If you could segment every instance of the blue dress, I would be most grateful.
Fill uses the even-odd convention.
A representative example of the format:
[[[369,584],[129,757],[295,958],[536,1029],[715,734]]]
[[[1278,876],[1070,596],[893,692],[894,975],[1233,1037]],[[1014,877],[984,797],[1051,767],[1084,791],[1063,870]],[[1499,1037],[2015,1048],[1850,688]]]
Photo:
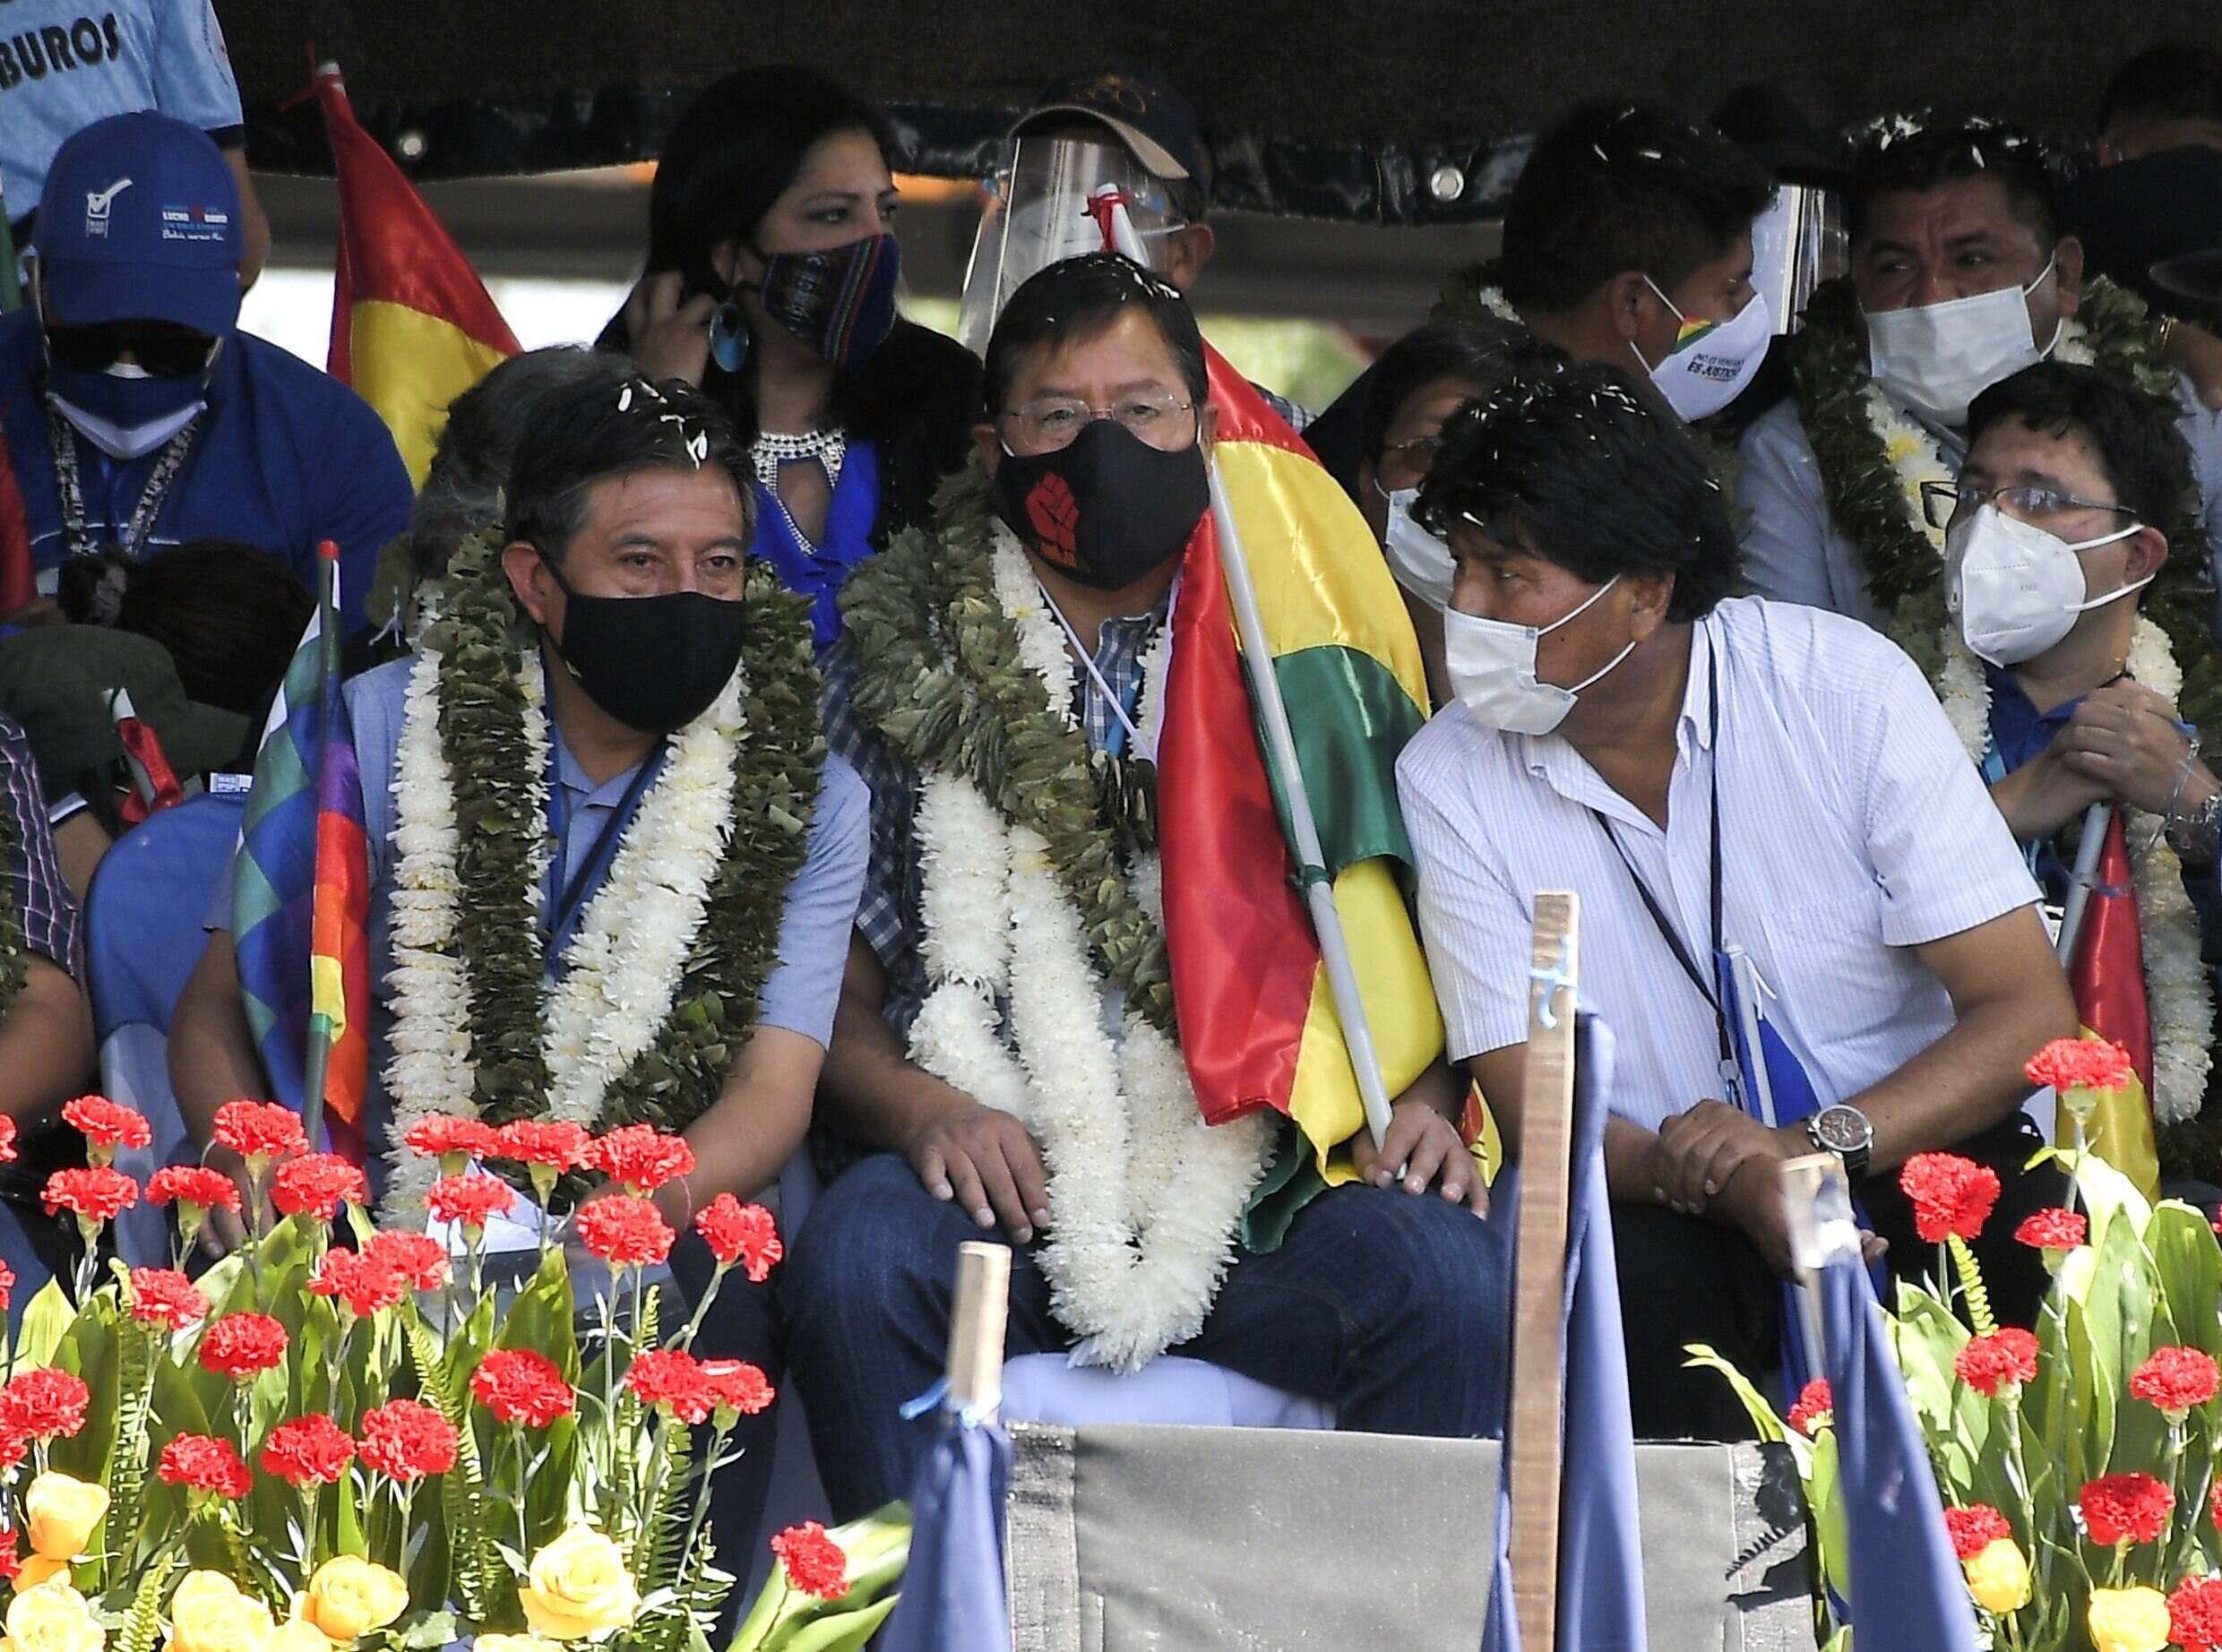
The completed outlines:
[[[832,489],[821,543],[814,546],[801,536],[777,495],[759,482],[755,486],[758,522],[752,553],[771,568],[786,589],[811,598],[814,650],[821,658],[840,636],[843,626],[836,598],[852,568],[874,552],[871,535],[878,508],[879,469],[875,446],[870,441],[849,441]]]

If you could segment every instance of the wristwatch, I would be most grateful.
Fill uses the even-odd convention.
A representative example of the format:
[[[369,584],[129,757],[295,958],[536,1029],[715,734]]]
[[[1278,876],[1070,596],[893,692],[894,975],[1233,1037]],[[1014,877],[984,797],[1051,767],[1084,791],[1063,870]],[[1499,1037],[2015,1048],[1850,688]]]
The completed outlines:
[[[1849,1105],[1837,1104],[1822,1107],[1804,1120],[1804,1127],[1809,1140],[1816,1151],[1834,1154],[1842,1161],[1847,1180],[1856,1186],[1867,1174],[1873,1139],[1873,1128],[1865,1114]]]

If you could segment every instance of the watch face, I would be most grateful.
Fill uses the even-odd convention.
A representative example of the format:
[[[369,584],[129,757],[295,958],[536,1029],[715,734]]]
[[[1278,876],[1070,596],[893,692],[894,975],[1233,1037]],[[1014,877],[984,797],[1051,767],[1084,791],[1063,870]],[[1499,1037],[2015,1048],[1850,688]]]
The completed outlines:
[[[1872,1128],[1863,1114],[1849,1106],[1837,1106],[1823,1109],[1813,1117],[1814,1132],[1821,1146],[1830,1151],[1840,1154],[1855,1152],[1869,1147],[1872,1138]]]

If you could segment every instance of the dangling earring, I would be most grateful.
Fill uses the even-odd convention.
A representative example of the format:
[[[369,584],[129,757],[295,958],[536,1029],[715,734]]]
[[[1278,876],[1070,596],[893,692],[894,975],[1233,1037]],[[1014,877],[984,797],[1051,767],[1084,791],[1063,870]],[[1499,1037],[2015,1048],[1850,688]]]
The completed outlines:
[[[712,313],[710,326],[710,351],[717,365],[727,373],[737,374],[743,368],[751,345],[744,314],[734,297],[729,297]]]

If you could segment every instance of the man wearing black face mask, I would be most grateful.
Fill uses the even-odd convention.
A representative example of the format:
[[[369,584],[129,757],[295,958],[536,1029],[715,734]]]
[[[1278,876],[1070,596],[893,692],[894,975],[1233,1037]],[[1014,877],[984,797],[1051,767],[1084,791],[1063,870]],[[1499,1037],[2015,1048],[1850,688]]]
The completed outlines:
[[[869,798],[848,764],[823,757],[805,607],[760,571],[745,572],[746,457],[724,415],[698,391],[632,377],[614,387],[598,378],[549,391],[529,412],[509,481],[507,524],[460,547],[446,572],[445,607],[417,654],[348,684],[370,846],[373,1087],[365,1118],[372,1183],[385,1213],[418,1218],[435,1165],[409,1150],[408,1127],[431,1114],[568,1121],[599,1129],[648,1123],[685,1134],[697,1166],[657,1194],[675,1228],[720,1193],[749,1198],[768,1185],[804,1138],[865,866]],[[241,1005],[230,935],[216,933],[174,1018],[170,1074],[187,1123],[204,1141],[225,1097],[265,1093]],[[728,1279],[696,1351],[778,1368],[778,1335],[770,1289]],[[768,1434],[717,1480],[716,1526],[742,1560],[771,1461]],[[711,1258],[690,1233],[670,1257],[683,1288],[699,1294]]]
[[[64,563],[115,546],[139,560],[206,538],[254,545],[287,563],[314,590],[317,544],[330,538],[341,546],[341,591],[349,630],[359,625],[378,547],[408,526],[411,486],[389,432],[366,402],[335,380],[237,327],[243,245],[237,184],[221,153],[203,131],[164,115],[136,113],[109,116],[74,134],[56,152],[41,203],[34,307],[0,318],[0,433],[22,490],[40,592],[52,597]],[[49,603],[19,619],[50,618]]]

